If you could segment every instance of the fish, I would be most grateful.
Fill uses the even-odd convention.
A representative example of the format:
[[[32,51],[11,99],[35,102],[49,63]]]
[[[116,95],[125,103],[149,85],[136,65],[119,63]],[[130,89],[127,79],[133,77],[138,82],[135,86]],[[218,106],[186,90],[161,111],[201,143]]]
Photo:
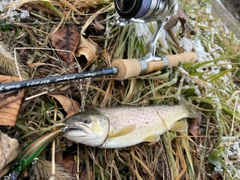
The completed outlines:
[[[178,121],[184,118],[192,118],[197,117],[198,112],[188,101],[177,105],[155,105],[134,107],[132,106],[124,106],[104,108],[89,109],[76,114],[65,120],[65,123],[68,127],[62,136],[74,142],[83,144],[94,147],[105,148],[123,148],[146,142],[157,142],[162,134],[169,130],[184,131],[189,127],[184,121]]]

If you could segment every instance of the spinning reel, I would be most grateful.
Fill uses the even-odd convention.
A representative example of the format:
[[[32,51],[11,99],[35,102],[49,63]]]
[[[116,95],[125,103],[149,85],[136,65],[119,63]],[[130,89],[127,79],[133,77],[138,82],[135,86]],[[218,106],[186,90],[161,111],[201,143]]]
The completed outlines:
[[[120,26],[124,26],[128,25],[132,22],[145,23],[149,22],[156,21],[158,26],[157,27],[156,31],[151,38],[147,46],[147,53],[145,57],[144,58],[145,61],[152,58],[155,54],[155,48],[157,40],[159,37],[161,31],[164,26],[170,18],[171,16],[176,14],[178,9],[178,1],[176,0],[114,0],[115,8],[117,12],[117,24]]]

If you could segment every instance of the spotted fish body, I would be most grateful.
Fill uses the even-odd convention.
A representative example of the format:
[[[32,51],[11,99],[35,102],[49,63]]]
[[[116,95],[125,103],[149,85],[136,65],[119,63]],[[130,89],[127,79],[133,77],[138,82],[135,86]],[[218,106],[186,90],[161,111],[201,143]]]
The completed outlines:
[[[130,146],[144,142],[153,142],[159,140],[160,135],[172,128],[177,121],[183,118],[192,117],[196,114],[192,107],[190,108],[182,104],[182,105],[167,106],[163,105],[159,106],[135,107],[121,107],[103,108],[81,112],[67,119],[65,123],[70,127],[64,134],[65,137],[77,143],[82,143],[91,146],[95,146],[103,148],[121,148]]]

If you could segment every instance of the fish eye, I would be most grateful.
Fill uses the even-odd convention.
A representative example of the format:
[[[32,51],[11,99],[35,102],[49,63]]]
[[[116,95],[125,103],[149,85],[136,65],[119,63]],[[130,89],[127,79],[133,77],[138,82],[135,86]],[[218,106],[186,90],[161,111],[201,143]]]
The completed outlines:
[[[84,118],[83,117],[82,122],[86,124],[90,124],[92,121],[92,120],[88,118]]]

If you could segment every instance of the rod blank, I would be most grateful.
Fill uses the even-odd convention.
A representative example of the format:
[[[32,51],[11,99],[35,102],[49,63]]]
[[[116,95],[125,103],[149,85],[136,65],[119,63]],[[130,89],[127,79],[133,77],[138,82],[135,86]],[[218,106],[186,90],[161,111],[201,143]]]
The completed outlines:
[[[195,62],[197,61],[197,57],[195,53],[191,52],[182,53],[182,54],[162,56],[162,58],[152,57],[152,59],[117,59],[112,62],[113,67],[95,71],[79,73],[65,75],[48,77],[44,78],[28,80],[3,84],[0,84],[0,92],[13,90],[17,90],[30,87],[48,84],[79,79],[104,75],[114,75],[113,78],[117,80],[122,80],[133,77],[141,75],[143,73],[150,73],[150,72],[162,70],[163,68],[167,68],[177,66],[179,63],[184,64],[190,61]]]
[[[8,91],[13,90],[17,90],[36,86],[48,84],[61,82],[79,79],[93,77],[95,77],[103,75],[107,75],[116,74],[118,73],[118,69],[115,67],[111,67],[113,68],[106,68],[102,70],[93,71],[89,72],[78,73],[65,75],[58,76],[54,76],[43,78],[28,80],[21,81],[8,83],[4,84],[0,84],[0,92]]]

